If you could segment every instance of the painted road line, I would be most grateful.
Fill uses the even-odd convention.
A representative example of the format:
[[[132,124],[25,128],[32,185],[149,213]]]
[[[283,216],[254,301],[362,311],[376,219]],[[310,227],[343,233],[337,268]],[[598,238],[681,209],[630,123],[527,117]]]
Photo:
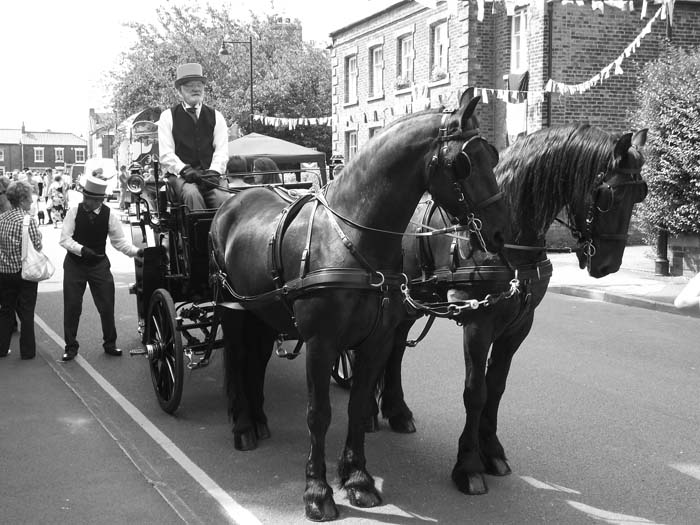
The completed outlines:
[[[680,472],[696,479],[700,481],[700,464],[694,464],[690,463],[686,464],[680,463],[676,463],[674,464],[670,464],[669,466]]]
[[[602,521],[614,525],[661,525],[657,523],[644,518],[607,511],[578,502],[569,500],[567,503],[574,508],[582,512],[595,520]]]
[[[562,486],[550,483],[543,482],[536,479],[532,477],[526,476],[520,476],[521,479],[532,486],[539,489],[555,491],[573,494],[581,494],[579,491]]]
[[[76,364],[84,369],[121,408],[171,457],[203,488],[218,502],[228,516],[236,523],[242,525],[261,525],[259,519],[237,502],[196,464],[188,458],[186,454],[149,420],[145,416],[142,412],[129,401],[81,356],[77,356],[75,360]],[[65,342],[40,317],[35,315],[35,321],[54,341],[62,350],[65,346]]]

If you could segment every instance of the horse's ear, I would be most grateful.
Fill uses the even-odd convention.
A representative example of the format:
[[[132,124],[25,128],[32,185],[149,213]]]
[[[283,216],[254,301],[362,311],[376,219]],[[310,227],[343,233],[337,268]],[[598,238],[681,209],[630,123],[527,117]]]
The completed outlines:
[[[461,107],[467,104],[475,95],[475,88],[471,86],[469,86],[462,94],[460,97],[459,102],[460,107]]]
[[[632,145],[639,149],[643,148],[646,142],[647,138],[648,129],[646,128],[638,131],[633,134],[632,139]]]
[[[632,133],[630,132],[622,135],[617,141],[615,145],[614,152],[614,156],[616,159],[620,159],[624,157],[627,153],[632,144]]]
[[[460,107],[462,108],[460,118],[460,129],[467,129],[468,120],[473,116],[475,109],[479,102],[481,97],[479,96],[473,98],[467,103],[465,108],[463,105],[465,101],[464,94],[460,102]]]

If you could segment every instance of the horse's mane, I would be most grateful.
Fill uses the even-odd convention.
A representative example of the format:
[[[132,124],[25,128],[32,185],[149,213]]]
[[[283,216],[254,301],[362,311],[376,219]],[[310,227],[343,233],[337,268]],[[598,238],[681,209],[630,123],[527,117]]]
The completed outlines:
[[[499,184],[511,209],[514,222],[522,228],[526,224],[543,236],[551,223],[565,205],[588,197],[596,175],[613,167],[614,136],[598,128],[585,124],[575,123],[541,130],[519,140],[503,152],[495,170]]]
[[[338,178],[349,179],[353,177],[353,173],[358,170],[367,170],[369,166],[373,164],[376,159],[377,150],[393,138],[392,136],[396,131],[401,129],[409,121],[414,121],[424,116],[440,113],[444,108],[430,108],[398,117],[382,129],[381,133],[373,137],[359,149],[355,155],[346,164]]]

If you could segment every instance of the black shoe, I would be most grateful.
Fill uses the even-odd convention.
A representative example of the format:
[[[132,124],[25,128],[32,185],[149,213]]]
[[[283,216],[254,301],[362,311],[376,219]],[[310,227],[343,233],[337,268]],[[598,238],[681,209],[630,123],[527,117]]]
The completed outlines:
[[[105,353],[114,356],[122,356],[122,350],[118,348],[113,348],[115,349],[104,349]]]
[[[71,361],[76,357],[77,353],[77,351],[67,351],[63,354],[62,359],[62,361]]]

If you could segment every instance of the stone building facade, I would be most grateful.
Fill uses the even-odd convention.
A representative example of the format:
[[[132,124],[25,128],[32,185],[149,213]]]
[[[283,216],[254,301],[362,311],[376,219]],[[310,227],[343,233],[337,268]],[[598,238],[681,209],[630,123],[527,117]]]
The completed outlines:
[[[520,134],[529,133],[550,125],[583,120],[615,134],[629,130],[629,113],[635,109],[635,90],[643,65],[658,56],[667,41],[688,48],[700,45],[700,1],[675,1],[671,26],[656,13],[663,4],[648,1],[646,16],[641,16],[643,2],[593,2],[604,7],[603,13],[588,0],[581,3],[543,0],[478,2],[465,0],[437,1],[434,7],[411,0],[394,2],[385,9],[331,33],[333,152],[349,160],[357,149],[396,117],[428,107],[455,106],[460,94],[468,87],[478,87],[484,94],[478,113],[483,135],[500,150]],[[622,56],[617,75],[613,69],[605,80],[579,93],[571,94],[545,92],[549,78],[569,86],[586,82]],[[627,57],[623,51],[650,25],[650,30]]]

